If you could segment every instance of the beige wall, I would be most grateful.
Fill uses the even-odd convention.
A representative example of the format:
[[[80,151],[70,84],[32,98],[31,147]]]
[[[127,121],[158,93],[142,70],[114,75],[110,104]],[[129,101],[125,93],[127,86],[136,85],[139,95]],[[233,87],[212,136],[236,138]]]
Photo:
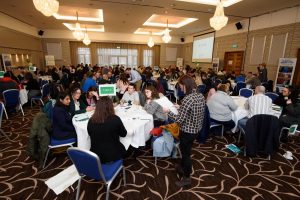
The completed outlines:
[[[18,55],[24,54],[28,54],[31,62],[35,64],[39,67],[43,68],[44,64],[42,46],[41,41],[40,39],[33,36],[18,32],[7,28],[1,27],[0,28],[0,54],[20,54]],[[20,63],[16,63],[15,66],[21,65],[24,63],[20,61]]]
[[[47,43],[59,43],[61,44],[62,52],[62,59],[58,60],[55,60],[55,64],[58,66],[67,65],[71,65],[72,63],[71,64],[70,47],[69,40],[65,39],[47,39],[47,38],[42,40],[43,51],[45,52],[45,56],[46,55],[48,54],[47,49]]]
[[[166,44],[164,43],[159,46],[161,46],[160,53],[160,66],[163,67],[167,67],[171,65],[176,65],[176,61],[166,61],[166,49],[167,47],[172,48],[177,48],[177,58],[181,58],[183,54],[182,53],[182,45],[180,44]]]

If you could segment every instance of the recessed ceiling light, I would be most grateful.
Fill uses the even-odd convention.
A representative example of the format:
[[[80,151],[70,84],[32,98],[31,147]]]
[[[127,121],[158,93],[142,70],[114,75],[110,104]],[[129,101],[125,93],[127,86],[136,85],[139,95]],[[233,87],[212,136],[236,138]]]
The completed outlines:
[[[176,0],[179,1],[188,2],[192,3],[196,3],[210,5],[215,5],[215,6],[221,1],[219,0]],[[228,7],[241,1],[243,0],[222,0],[223,4],[224,7]]]
[[[81,24],[80,29],[80,30],[84,31],[97,32],[102,32],[106,31],[104,29],[104,25],[93,25]],[[76,24],[67,23],[63,23],[63,25],[65,25],[69,30],[74,31],[76,28]]]
[[[84,8],[82,9],[78,9],[78,15],[79,13],[78,20],[78,21],[82,21],[99,22],[104,22],[103,15],[103,10],[101,9],[94,9],[88,8],[84,9]],[[54,17],[59,20],[68,20],[75,21],[77,20],[76,11],[74,8],[65,6],[60,6],[59,11],[58,13],[53,14]],[[85,14],[80,14],[83,13]]]
[[[199,19],[195,18],[190,18],[174,16],[162,15],[158,15],[154,14],[142,25],[147,26],[165,27],[167,26],[167,20],[168,22],[168,27],[171,28],[179,28],[197,20]]]
[[[163,29],[158,29],[142,28],[138,28],[134,33],[134,34],[149,35],[156,35],[160,36],[164,34],[165,29],[161,30]]]

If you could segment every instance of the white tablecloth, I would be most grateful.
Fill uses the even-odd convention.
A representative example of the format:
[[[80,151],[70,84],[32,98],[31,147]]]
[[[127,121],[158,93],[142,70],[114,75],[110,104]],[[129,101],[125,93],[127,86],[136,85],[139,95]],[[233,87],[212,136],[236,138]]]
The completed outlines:
[[[26,89],[21,89],[20,92],[19,97],[21,105],[23,105],[28,102],[28,98],[27,93],[28,93]]]
[[[117,106],[115,109],[116,113],[121,119],[127,131],[127,137],[120,137],[120,140],[127,150],[130,145],[136,148],[141,146],[145,146],[146,141],[150,139],[150,131],[154,128],[153,121],[153,116],[149,114],[139,106],[132,106],[131,108],[127,109],[124,107]],[[85,119],[90,117],[93,113],[84,113],[79,115],[75,115],[73,118],[73,124],[76,130],[77,136],[78,147],[84,149],[90,150],[91,144],[90,138],[88,134],[87,129],[88,120],[79,121],[82,119]]]
[[[238,121],[248,116],[249,112],[250,111],[245,109],[245,104],[247,100],[247,98],[239,96],[232,96],[232,97],[237,105],[238,105],[238,109],[236,111],[232,112],[232,118],[235,123],[235,127],[232,130],[232,132],[236,132],[237,130]],[[272,114],[277,117],[279,118],[281,114],[281,111],[280,111],[273,109],[272,110]],[[277,106],[273,105],[272,108],[274,108]]]

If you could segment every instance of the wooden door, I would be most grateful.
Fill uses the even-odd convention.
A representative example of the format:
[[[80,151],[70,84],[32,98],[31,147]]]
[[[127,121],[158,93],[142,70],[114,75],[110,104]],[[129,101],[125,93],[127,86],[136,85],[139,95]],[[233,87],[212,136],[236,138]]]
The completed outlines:
[[[224,68],[222,68],[228,72],[235,71],[236,76],[237,75],[240,75],[242,68],[243,61],[243,57],[244,51],[237,51],[233,52],[225,52],[224,61]]]
[[[293,78],[293,86],[299,86],[300,84],[300,49],[298,49],[297,60],[297,62],[294,75]]]

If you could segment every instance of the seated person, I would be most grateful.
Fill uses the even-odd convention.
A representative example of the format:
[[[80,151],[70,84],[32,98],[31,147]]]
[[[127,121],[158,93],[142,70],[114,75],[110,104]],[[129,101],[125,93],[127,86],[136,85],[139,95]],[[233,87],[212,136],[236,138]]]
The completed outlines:
[[[72,117],[70,113],[69,112],[70,96],[66,93],[61,91],[58,95],[58,99],[53,109],[53,124],[52,122],[53,131],[51,136],[55,139],[58,140],[63,140],[77,137],[75,129],[72,123]]]
[[[116,86],[118,90],[117,95],[119,99],[123,99],[122,98],[124,94],[127,90],[129,85],[129,81],[126,74],[125,73],[121,73],[118,80],[117,81]]]
[[[88,90],[86,94],[82,94],[81,97],[80,97],[83,102],[86,106],[90,106],[95,107],[96,103],[99,98],[99,96],[97,92],[97,88],[93,86],[91,86]]]
[[[232,119],[232,112],[236,110],[237,110],[238,106],[237,106],[232,98],[228,95],[229,89],[228,85],[224,84],[221,84],[218,88],[217,92],[213,95],[210,98],[207,102],[207,104],[210,114],[211,121],[219,124],[223,124],[227,130],[229,130],[235,127],[235,123]]]
[[[286,113],[281,116],[280,119],[280,120],[282,127],[289,127],[294,124],[298,124],[299,127],[300,123],[300,91],[298,88],[297,90],[293,92],[292,96],[294,96],[297,98],[292,98],[286,101],[287,106],[286,107]]]
[[[287,102],[290,98],[291,100],[291,94],[293,90],[293,87],[291,86],[287,87],[284,87],[278,97],[274,102],[274,104],[275,104],[282,107],[282,113],[283,115],[286,111]]]
[[[145,89],[146,102],[144,106],[144,108],[149,114],[153,115],[154,125],[154,127],[158,127],[162,125],[163,125],[166,120],[166,116],[163,111],[163,109],[158,103],[153,100],[158,99],[159,99],[159,95],[157,91],[154,87],[155,86],[147,86]]]
[[[104,74],[101,76],[103,77],[98,80],[98,84],[110,84],[111,82],[109,79],[108,74]]]
[[[82,88],[83,92],[87,92],[88,89],[92,86],[96,87],[98,86],[96,82],[97,77],[97,73],[94,73],[90,71],[89,70],[86,74],[87,78],[84,80]]]
[[[139,99],[139,95],[138,92],[135,91],[135,84],[131,83],[130,83],[128,87],[128,91],[126,91],[122,98],[120,102],[121,104],[126,103],[139,105],[140,103]]]
[[[70,111],[71,115],[74,116],[75,114],[79,114],[94,110],[94,108],[90,106],[85,105],[81,98],[80,100],[81,93],[81,89],[77,87],[73,87],[75,88],[71,89],[71,94]]]
[[[3,99],[2,93],[6,90],[11,89],[18,89],[19,91],[19,86],[17,82],[10,78],[9,74],[7,73],[5,73],[3,78],[0,78],[0,99]]]
[[[98,102],[97,102],[95,111],[88,123],[87,129],[91,140],[91,151],[95,153],[99,156],[101,163],[107,163],[115,161],[123,158],[126,152],[126,149],[120,141],[119,137],[124,137],[128,134],[120,118],[115,114],[112,100],[106,96],[104,97],[100,97]]]
[[[25,74],[25,82],[24,80],[23,84],[26,85],[26,89],[28,92],[27,94],[28,98],[28,102],[30,102],[31,98],[37,96],[41,95],[41,92],[39,84],[37,80],[33,78],[33,77],[32,73],[28,72],[26,73]]]
[[[248,119],[255,115],[262,114],[272,114],[272,100],[268,96],[264,95],[265,91],[265,87],[263,86],[257,86],[255,90],[255,95],[249,97],[245,104],[245,108],[250,111],[249,112],[248,117],[246,117],[238,121],[239,126],[243,128],[244,130],[246,127],[246,123]]]

